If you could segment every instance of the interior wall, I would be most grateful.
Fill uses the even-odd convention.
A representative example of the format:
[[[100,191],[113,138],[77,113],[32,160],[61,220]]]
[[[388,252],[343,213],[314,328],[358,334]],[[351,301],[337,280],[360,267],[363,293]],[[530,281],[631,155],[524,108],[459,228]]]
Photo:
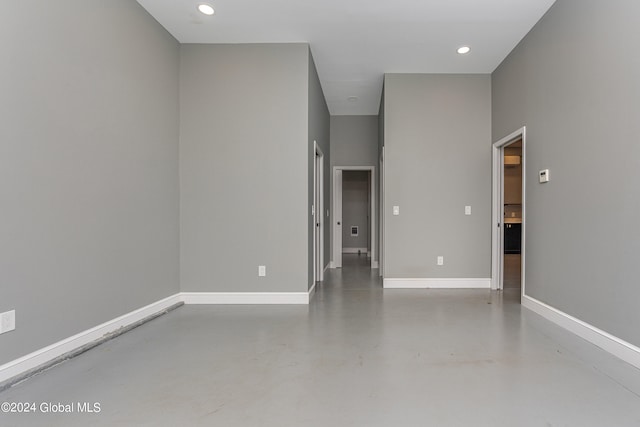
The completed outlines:
[[[178,292],[178,43],[134,1],[79,1],[61,0],[53,2],[6,1],[0,3],[0,50],[3,54],[0,78],[0,263],[1,281],[0,312],[16,309],[16,330],[0,335],[0,364],[19,357]]]
[[[342,230],[343,231],[342,244],[343,248],[355,248],[369,250],[370,225],[368,221],[370,214],[370,207],[369,203],[370,195],[369,179],[370,171],[343,171],[343,200],[342,204],[343,210],[342,220],[343,225]],[[358,226],[358,236],[351,236],[351,226]]]
[[[329,263],[331,248],[330,244],[331,224],[326,213],[330,208],[330,193],[331,183],[330,160],[331,156],[330,137],[330,117],[329,112],[319,79],[311,51],[308,49],[308,120],[309,164],[309,196],[308,207],[309,223],[308,257],[309,269],[308,276],[309,289],[314,283],[313,259],[314,249],[313,245],[315,228],[311,207],[314,203],[314,161],[315,157],[314,146],[315,140],[323,154],[323,211],[323,235],[324,249],[323,260],[325,265]]]
[[[526,124],[527,130],[527,187],[526,294],[636,345],[640,345],[640,313],[637,302],[640,298],[640,288],[636,283],[640,273],[637,255],[640,251],[640,232],[636,226],[637,213],[640,208],[640,146],[636,141],[640,131],[640,57],[628,50],[629,40],[640,40],[640,3],[631,1],[559,0],[554,5],[493,74],[493,139],[497,140]],[[542,169],[550,169],[550,182],[539,185],[537,174]]]
[[[331,175],[335,166],[371,166],[376,168],[375,195],[379,194],[378,132],[379,128],[378,116],[330,116],[331,166]],[[331,177],[330,194],[331,206],[330,213],[332,225],[333,223],[333,177]],[[376,229],[379,228],[379,204],[376,200]],[[376,262],[379,251],[378,240],[376,239]],[[330,248],[333,248],[333,235],[331,234]],[[343,226],[343,234],[345,229]]]
[[[384,105],[385,189],[384,216],[384,230],[385,278],[489,278],[491,254],[491,81],[489,75],[455,75],[387,74],[385,78]],[[392,215],[392,206],[400,206],[400,216]],[[436,266],[437,256],[444,256],[444,266]],[[465,215],[466,205],[472,206],[472,216]]]
[[[180,118],[181,281],[182,291],[217,292],[307,292],[309,276],[309,162],[309,48],[307,44],[188,45],[181,45],[180,76],[181,103]],[[266,277],[258,277],[258,265],[266,265]]]

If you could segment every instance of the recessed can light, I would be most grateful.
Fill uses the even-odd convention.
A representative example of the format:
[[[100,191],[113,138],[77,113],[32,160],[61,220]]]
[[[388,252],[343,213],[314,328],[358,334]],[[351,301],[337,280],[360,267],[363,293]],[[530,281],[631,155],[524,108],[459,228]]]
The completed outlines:
[[[358,97],[356,96],[349,96],[347,99],[348,101],[353,102],[357,101],[358,99]]]
[[[468,46],[462,46],[457,49],[457,53],[460,54],[466,54],[470,52],[470,47]]]
[[[198,10],[202,13],[206,15],[210,16],[214,14],[214,10],[212,6],[208,4],[202,4],[198,5]]]

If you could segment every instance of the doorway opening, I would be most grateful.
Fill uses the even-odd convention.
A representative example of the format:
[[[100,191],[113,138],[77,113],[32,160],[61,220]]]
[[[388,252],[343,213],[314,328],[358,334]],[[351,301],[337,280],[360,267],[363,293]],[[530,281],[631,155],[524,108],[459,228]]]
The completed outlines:
[[[525,129],[524,127],[495,143],[493,147],[493,200],[492,265],[492,289],[499,290],[517,290],[521,298],[525,290],[525,227],[526,209],[525,198],[526,192]]]
[[[334,168],[334,178],[332,235],[333,239],[331,268],[339,268],[343,267],[343,255],[364,257],[372,268],[379,268],[376,256],[376,228],[375,167],[354,167],[342,166]]]
[[[324,204],[324,195],[323,175],[324,159],[323,154],[315,140],[314,143],[314,186],[313,219],[314,223],[313,244],[313,255],[314,283],[323,281],[324,277],[324,224],[323,220]]]

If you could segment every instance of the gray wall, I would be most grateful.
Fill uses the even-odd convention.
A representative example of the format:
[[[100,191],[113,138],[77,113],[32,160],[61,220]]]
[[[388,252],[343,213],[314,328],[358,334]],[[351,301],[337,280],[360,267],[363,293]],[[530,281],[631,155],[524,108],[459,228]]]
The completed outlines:
[[[631,1],[559,0],[493,74],[493,139],[497,140],[522,126],[527,125],[527,187],[526,294],[636,345],[640,345],[639,276],[640,231],[637,226],[637,213],[640,209],[640,145],[637,138],[640,133],[640,55],[629,51],[629,42],[640,40],[640,3]],[[537,184],[537,171],[550,168],[550,183]]]
[[[376,168],[376,195],[379,194],[379,178],[378,131],[379,125],[378,116],[331,116],[330,122],[331,126],[330,132],[331,138],[331,175],[335,166],[372,166]],[[331,223],[333,223],[333,184],[330,188],[331,204]],[[379,219],[379,201],[376,201],[376,229],[378,229]],[[376,250],[379,251],[379,238],[376,238]],[[331,248],[333,248],[333,235],[331,235]],[[346,228],[343,227],[343,234]],[[343,238],[343,248],[345,243]],[[376,262],[378,257],[376,253]]]
[[[331,166],[377,166],[378,162],[378,116],[331,116],[331,145],[332,149]]]
[[[180,123],[181,287],[183,291],[271,292],[276,291],[305,292],[308,286],[309,192],[308,108],[309,49],[307,44],[247,44],[243,45],[181,45],[180,78],[181,100]],[[257,277],[257,265],[266,265],[267,277]]]
[[[490,233],[491,215],[491,81],[489,75],[438,75],[386,74],[385,79],[384,133],[385,159],[385,249],[385,278],[489,278],[491,249]],[[436,266],[437,255],[445,256],[445,266]],[[471,205],[473,215],[464,216],[464,205]],[[393,205],[400,205],[400,216],[392,216]]]
[[[314,204],[314,175],[313,177],[315,155],[314,150],[314,141],[316,141],[323,154],[324,169],[323,182],[323,219],[324,265],[328,264],[330,260],[330,236],[331,228],[329,219],[326,215],[326,211],[331,207],[329,198],[331,185],[330,162],[331,153],[330,140],[330,116],[312,55],[309,49],[308,60],[308,140],[309,144],[308,161],[309,180],[308,195],[309,236],[308,245],[308,264],[309,268],[308,277],[309,288],[314,285],[313,264],[314,247],[313,249],[314,219],[310,206]]]
[[[343,209],[342,221],[343,225],[342,229],[343,233],[342,244],[342,248],[369,248],[369,234],[370,226],[368,219],[370,212],[369,197],[370,199],[369,175],[369,171],[345,171],[343,174],[343,201],[342,205]],[[351,236],[351,226],[358,226],[358,236]]]
[[[16,309],[17,329],[0,336],[0,364],[18,357],[178,292],[178,43],[134,1],[72,1],[62,0],[54,2],[32,2],[10,1],[0,3],[0,44],[3,55],[0,79],[0,312]]]

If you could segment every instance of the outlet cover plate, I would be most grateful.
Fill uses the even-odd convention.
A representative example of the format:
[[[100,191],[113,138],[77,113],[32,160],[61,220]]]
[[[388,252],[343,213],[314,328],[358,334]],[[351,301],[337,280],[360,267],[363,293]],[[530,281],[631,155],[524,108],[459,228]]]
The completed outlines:
[[[0,314],[0,333],[9,332],[15,330],[15,310],[11,310]]]

